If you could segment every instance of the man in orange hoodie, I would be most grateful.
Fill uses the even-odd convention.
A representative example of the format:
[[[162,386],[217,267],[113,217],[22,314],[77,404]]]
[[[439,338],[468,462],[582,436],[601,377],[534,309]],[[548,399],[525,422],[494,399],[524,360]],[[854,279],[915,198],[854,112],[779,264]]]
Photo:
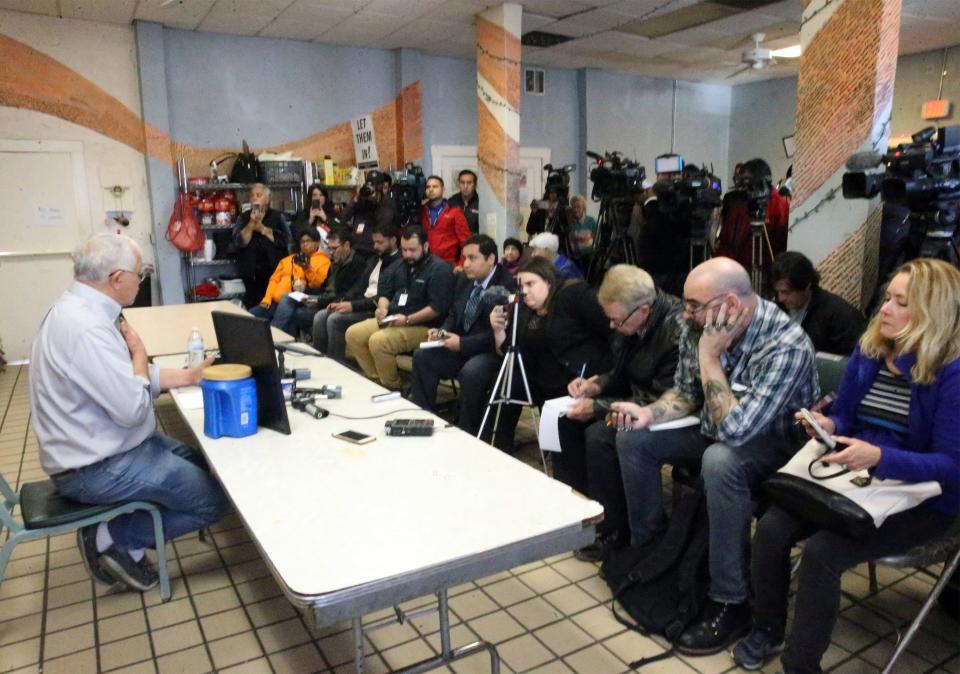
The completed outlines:
[[[289,255],[281,259],[271,277],[264,296],[259,305],[251,308],[249,312],[258,317],[269,319],[275,326],[278,322],[277,310],[281,299],[292,291],[311,292],[319,292],[327,277],[331,262],[326,255],[319,251],[319,233],[313,228],[305,228],[298,233],[299,253]]]

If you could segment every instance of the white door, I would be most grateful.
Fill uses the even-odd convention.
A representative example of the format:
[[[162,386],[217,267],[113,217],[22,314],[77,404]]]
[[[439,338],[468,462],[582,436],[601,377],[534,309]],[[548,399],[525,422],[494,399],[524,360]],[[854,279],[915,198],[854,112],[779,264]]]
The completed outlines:
[[[523,224],[518,229],[519,239],[526,240],[524,227],[530,212],[530,201],[542,198],[545,175],[542,167],[551,162],[551,148],[520,148],[520,167],[522,172],[519,199],[520,212]],[[477,146],[436,145],[431,147],[431,156],[433,172],[444,180],[445,192],[448,196],[458,192],[457,175],[461,170],[468,169],[478,172],[477,165]]]
[[[4,223],[0,230],[0,314],[0,335],[8,360],[14,362],[27,359],[33,337],[43,315],[72,280],[72,262],[70,254],[79,241],[90,233],[90,228],[82,143],[70,141],[38,141],[0,140],[0,202],[5,206]]]

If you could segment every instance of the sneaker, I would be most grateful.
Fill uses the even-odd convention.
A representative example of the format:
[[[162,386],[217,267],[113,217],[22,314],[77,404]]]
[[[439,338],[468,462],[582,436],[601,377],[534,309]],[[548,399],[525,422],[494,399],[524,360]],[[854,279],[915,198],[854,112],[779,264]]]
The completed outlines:
[[[735,663],[745,669],[753,671],[758,670],[773,656],[784,649],[784,642],[783,637],[766,628],[754,626],[745,638],[733,648],[732,655]]]
[[[143,592],[156,587],[159,582],[159,576],[149,565],[145,555],[139,562],[135,562],[126,551],[121,550],[112,545],[100,555],[100,563],[102,567],[111,577],[133,589]]]
[[[603,560],[604,554],[603,544],[598,541],[573,551],[575,557],[579,560],[585,562],[599,562]]]
[[[109,585],[114,584],[114,579],[101,568],[100,563],[100,553],[97,551],[96,538],[98,523],[77,529],[77,542],[84,565],[88,573],[95,581]]]
[[[696,621],[689,626],[678,638],[675,643],[677,651],[686,655],[710,655],[729,648],[732,644],[747,634],[751,625],[751,614],[749,605],[745,602],[741,603],[725,603],[709,600]]]

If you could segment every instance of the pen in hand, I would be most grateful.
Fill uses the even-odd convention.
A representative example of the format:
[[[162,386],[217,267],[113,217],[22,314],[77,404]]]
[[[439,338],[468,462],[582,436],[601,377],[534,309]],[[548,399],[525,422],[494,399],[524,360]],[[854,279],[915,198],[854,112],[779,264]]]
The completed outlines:
[[[584,362],[581,368],[578,379],[580,384],[581,391],[584,382],[584,378],[586,366],[586,362]],[[582,394],[579,394],[574,398],[578,400],[582,398]]]

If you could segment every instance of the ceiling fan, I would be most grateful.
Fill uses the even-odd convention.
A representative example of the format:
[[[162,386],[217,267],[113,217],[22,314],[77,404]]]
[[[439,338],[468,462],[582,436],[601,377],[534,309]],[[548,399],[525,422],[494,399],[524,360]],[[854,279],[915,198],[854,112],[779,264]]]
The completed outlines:
[[[772,50],[762,45],[766,35],[760,31],[751,35],[750,38],[753,42],[753,46],[744,50],[741,55],[741,62],[746,65],[725,77],[729,79],[749,70],[760,70],[778,63],[777,58],[794,58],[799,56],[799,47],[794,47]]]

